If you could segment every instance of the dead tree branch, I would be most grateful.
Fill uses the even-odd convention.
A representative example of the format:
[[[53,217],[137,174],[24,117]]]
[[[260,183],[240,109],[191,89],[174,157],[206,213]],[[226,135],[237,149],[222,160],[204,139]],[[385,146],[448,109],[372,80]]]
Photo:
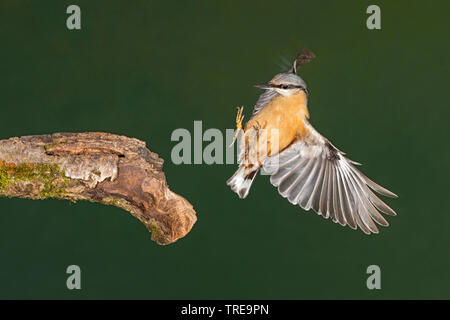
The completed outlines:
[[[59,133],[44,135],[16,137],[0,141],[0,196],[35,199],[56,198],[74,201],[85,200],[116,206],[128,211],[139,220],[151,231],[153,240],[162,245],[169,244],[185,236],[189,232],[196,221],[196,214],[191,204],[184,198],[174,193],[168,188],[163,170],[163,160],[156,154],[147,149],[145,143],[137,139],[106,133],[88,132],[86,133]]]

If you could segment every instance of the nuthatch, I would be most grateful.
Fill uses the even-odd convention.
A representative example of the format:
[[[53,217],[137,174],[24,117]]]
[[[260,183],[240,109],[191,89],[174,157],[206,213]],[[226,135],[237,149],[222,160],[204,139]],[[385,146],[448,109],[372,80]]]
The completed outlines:
[[[376,196],[373,191],[388,197],[397,197],[395,194],[372,181],[355,167],[358,163],[349,159],[327,139],[314,129],[308,121],[309,115],[307,105],[308,95],[306,82],[296,74],[300,66],[315,57],[311,51],[303,51],[298,55],[289,71],[275,75],[268,83],[255,86],[264,90],[257,101],[250,119],[242,130],[242,108],[238,108],[237,120],[237,133],[242,132],[241,149],[239,156],[239,168],[226,183],[242,198],[246,197],[257,173],[261,167],[271,175],[270,182],[278,189],[279,193],[293,204],[298,205],[305,210],[313,209],[317,213],[325,218],[329,218],[343,226],[347,225],[354,229],[360,228],[365,234],[378,233],[376,223],[383,226],[389,225],[380,212],[390,215],[397,215],[394,211]]]

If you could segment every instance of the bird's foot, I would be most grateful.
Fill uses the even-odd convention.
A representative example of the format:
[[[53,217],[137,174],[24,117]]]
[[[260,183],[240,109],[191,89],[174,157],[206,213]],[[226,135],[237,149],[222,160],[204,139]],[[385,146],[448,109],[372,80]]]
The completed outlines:
[[[258,120],[256,120],[253,126],[253,128],[257,133],[262,127]]]
[[[243,113],[243,107],[237,107],[236,124],[236,132],[231,143],[229,147],[230,147],[234,144],[237,139],[240,132],[241,130],[242,132],[242,123],[244,116],[242,113]]]
[[[236,126],[238,131],[242,129],[242,123],[244,116],[242,113],[243,113],[243,107],[237,107],[236,124]]]

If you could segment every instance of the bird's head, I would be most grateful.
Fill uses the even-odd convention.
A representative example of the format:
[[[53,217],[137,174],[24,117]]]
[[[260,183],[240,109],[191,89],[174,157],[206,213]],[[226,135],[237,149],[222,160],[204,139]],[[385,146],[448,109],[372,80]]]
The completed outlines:
[[[268,83],[259,85],[255,85],[255,87],[267,90],[273,90],[284,96],[288,96],[299,93],[301,91],[306,91],[307,86],[304,80],[294,73],[287,72],[285,73],[280,73],[274,76]]]
[[[303,91],[307,94],[307,86],[304,80],[299,76],[297,74],[298,69],[303,65],[310,62],[315,56],[312,52],[306,49],[300,52],[294,61],[292,68],[289,71],[275,75],[268,83],[260,85],[255,85],[255,87],[267,90],[273,90],[282,95],[287,96],[293,95]]]

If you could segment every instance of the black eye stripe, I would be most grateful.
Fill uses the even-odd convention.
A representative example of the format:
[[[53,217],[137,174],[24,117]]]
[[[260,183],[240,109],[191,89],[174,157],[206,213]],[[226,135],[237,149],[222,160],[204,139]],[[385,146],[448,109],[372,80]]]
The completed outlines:
[[[281,89],[292,89],[296,88],[300,89],[305,90],[302,86],[290,85],[280,84],[282,85],[275,86]]]

